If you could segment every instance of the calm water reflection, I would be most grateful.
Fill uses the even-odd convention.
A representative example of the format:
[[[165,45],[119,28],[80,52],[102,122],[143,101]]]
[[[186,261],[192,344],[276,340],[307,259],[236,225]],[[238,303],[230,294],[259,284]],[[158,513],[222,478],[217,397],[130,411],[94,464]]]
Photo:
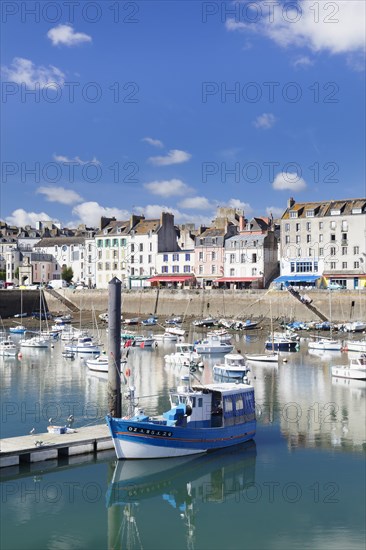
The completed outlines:
[[[330,375],[330,364],[346,364],[351,354],[309,354],[305,342],[301,342],[300,352],[281,355],[287,360],[276,366],[252,363],[251,376],[256,391],[258,431],[255,443],[200,457],[178,460],[116,463],[113,452],[98,456],[75,457],[61,465],[53,461],[30,465],[28,469],[9,468],[2,471],[1,542],[4,549],[144,548],[148,549],[215,548],[282,549],[363,549],[365,544],[365,469],[364,465],[366,384],[361,382],[333,379]],[[45,431],[50,417],[63,423],[71,412],[76,418],[75,426],[100,422],[106,411],[106,376],[89,374],[81,359],[70,361],[60,355],[61,344],[57,342],[51,351],[23,353],[22,361],[0,358],[2,402],[2,437],[25,434],[35,427],[38,432]],[[164,356],[175,348],[170,343],[153,351],[134,349],[129,355],[138,395],[150,395],[140,403],[148,413],[157,413],[168,405],[167,392],[179,379],[180,373],[164,364]],[[235,348],[254,353],[263,351],[263,337],[252,333],[248,338],[235,337]],[[201,376],[203,382],[212,381],[211,368],[215,360],[208,358]]]

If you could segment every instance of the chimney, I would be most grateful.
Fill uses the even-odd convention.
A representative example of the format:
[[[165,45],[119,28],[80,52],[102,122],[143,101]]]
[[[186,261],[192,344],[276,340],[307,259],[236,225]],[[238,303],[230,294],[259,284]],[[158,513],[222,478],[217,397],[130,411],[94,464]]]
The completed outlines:
[[[245,220],[244,215],[241,215],[239,218],[239,232],[243,232],[245,229]]]
[[[290,198],[287,203],[287,208],[292,208],[294,206],[295,202],[296,201],[292,198],[294,197],[290,197]]]

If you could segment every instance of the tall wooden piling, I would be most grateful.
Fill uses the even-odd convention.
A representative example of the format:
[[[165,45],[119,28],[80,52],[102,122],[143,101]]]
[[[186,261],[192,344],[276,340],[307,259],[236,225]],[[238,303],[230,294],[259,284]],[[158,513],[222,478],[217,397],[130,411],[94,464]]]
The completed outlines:
[[[108,400],[108,411],[111,416],[121,418],[121,381],[120,377],[121,351],[121,281],[115,277],[109,283],[108,319],[108,386],[107,390]]]

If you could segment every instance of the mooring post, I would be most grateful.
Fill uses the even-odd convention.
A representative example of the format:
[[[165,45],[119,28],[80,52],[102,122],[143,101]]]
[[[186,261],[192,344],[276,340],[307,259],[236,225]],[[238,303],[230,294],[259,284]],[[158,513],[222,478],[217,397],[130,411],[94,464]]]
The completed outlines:
[[[112,417],[121,418],[121,375],[120,371],[121,359],[121,281],[115,277],[109,283],[108,321],[108,386],[107,390],[108,398],[108,412]]]

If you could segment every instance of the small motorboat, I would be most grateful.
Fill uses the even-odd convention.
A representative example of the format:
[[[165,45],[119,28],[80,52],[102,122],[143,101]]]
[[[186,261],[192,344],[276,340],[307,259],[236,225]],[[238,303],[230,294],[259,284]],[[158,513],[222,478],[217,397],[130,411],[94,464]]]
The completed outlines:
[[[278,363],[279,359],[279,354],[277,353],[265,353],[263,354],[245,354],[245,358],[249,361],[264,362]]]
[[[203,366],[202,356],[196,352],[193,344],[187,343],[180,343],[176,345],[176,351],[173,353],[165,355],[164,359],[166,364],[180,367],[185,366],[192,366],[192,365],[200,367]]]
[[[243,355],[237,353],[229,354],[225,355],[224,360],[224,364],[215,364],[213,367],[213,371],[214,375],[221,377],[228,378],[243,379],[247,374],[249,370],[245,362],[245,359]]]
[[[8,338],[1,339],[0,342],[0,356],[16,356],[17,354],[17,347],[13,340],[12,341],[11,337],[6,337]]]
[[[221,341],[220,337],[216,336],[211,336],[196,343],[195,346],[197,353],[204,354],[213,354],[224,353],[226,354],[231,352],[233,348],[233,345],[226,342]]]
[[[319,350],[340,351],[341,351],[343,347],[341,342],[337,340],[333,340],[325,338],[323,338],[316,341],[312,341],[308,343],[308,349]]]
[[[362,354],[360,357],[351,359],[348,365],[339,365],[331,367],[331,372],[332,376],[340,378],[345,378],[361,380],[366,380],[366,354]]]

